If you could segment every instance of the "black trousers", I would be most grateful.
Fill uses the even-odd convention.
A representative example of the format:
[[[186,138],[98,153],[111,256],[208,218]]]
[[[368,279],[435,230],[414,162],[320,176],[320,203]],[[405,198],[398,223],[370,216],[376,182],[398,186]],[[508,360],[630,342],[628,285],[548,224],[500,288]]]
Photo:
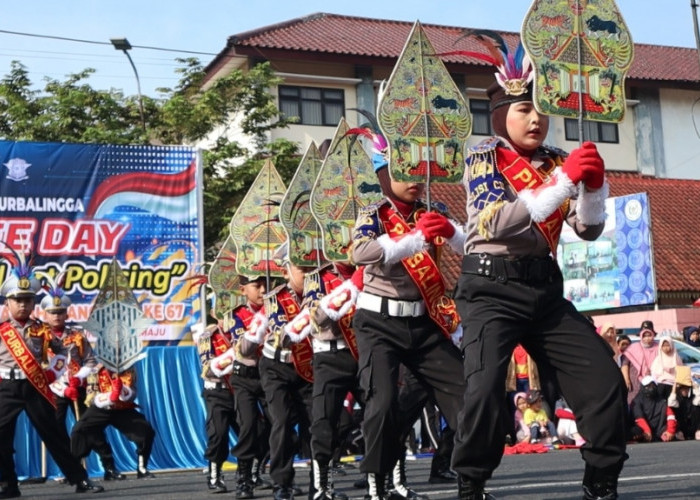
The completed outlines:
[[[0,380],[0,477],[10,485],[17,485],[17,477],[15,469],[13,443],[16,427],[17,417],[23,409],[27,416],[64,475],[72,485],[87,478],[87,474],[77,458],[71,454],[70,444],[65,425],[59,425],[56,419],[54,407],[26,380]]]
[[[459,420],[451,468],[462,475],[477,480],[487,480],[500,463],[504,449],[506,429],[504,414],[507,410],[504,394],[506,374],[511,354],[518,342],[522,344],[543,372],[552,377],[576,416],[578,429],[587,442],[581,449],[584,460],[593,467],[604,467],[620,463],[625,459],[625,409],[626,391],[620,370],[613,359],[610,347],[595,331],[593,325],[564,298],[561,274],[556,270],[546,278],[540,277],[536,280],[511,280],[499,281],[477,275],[462,273],[455,296],[459,313],[463,321],[464,335],[462,343],[466,384],[464,408]]]
[[[143,414],[134,409],[105,409],[94,406],[90,406],[82,417],[73,428],[71,435],[71,448],[74,455],[79,458],[87,456],[94,447],[95,439],[99,440],[106,427],[110,425],[126,436],[130,440],[135,443],[137,454],[143,457],[146,465],[150,456],[155,435],[155,431]]]
[[[409,370],[402,365],[400,370],[401,380],[398,398],[399,414],[403,423],[399,424],[402,430],[400,439],[403,444],[409,435],[415,421],[420,418],[426,405],[436,405],[435,401],[431,399],[428,391]],[[431,461],[431,474],[437,474],[450,469],[451,457],[454,447],[454,431],[449,426],[439,430],[439,421],[432,425],[426,417],[424,424],[432,428],[428,431],[438,444]]]
[[[292,363],[283,363],[262,356],[259,363],[262,386],[265,393],[271,424],[270,443],[270,475],[276,487],[293,487],[294,473],[293,463],[295,454],[303,447],[303,442],[309,443],[310,433],[312,384],[299,376]],[[294,428],[298,425],[299,433],[297,437]]]
[[[426,388],[443,412],[450,426],[455,428],[464,392],[464,381],[459,375],[462,371],[462,360],[458,349],[440,331],[436,324],[426,315],[419,317],[392,317],[385,314],[358,309],[353,319],[360,356],[359,363],[360,382],[366,401],[363,426],[365,453],[361,466],[362,471],[368,473],[386,474],[392,470],[396,462],[405,452],[401,437],[403,419],[398,415],[398,387],[399,365],[403,363]]]
[[[69,408],[72,410],[76,423],[87,409],[84,402],[86,395],[85,388],[80,386],[78,398],[76,401],[63,397],[55,397],[56,409],[56,418],[59,424],[65,426],[67,413]],[[94,444],[93,448],[97,453],[104,468],[114,468],[114,462],[112,449],[107,440],[104,431],[101,436],[94,436]]]
[[[236,417],[238,428],[238,441],[232,450],[232,454],[239,460],[263,459],[269,451],[270,425],[265,397],[260,378],[249,377],[233,374],[230,379],[233,387],[236,406]]]
[[[352,393],[356,401],[363,404],[357,373],[357,362],[348,348],[332,352],[318,352],[313,354],[313,367],[314,373],[311,436],[311,443],[312,457],[321,465],[328,465],[335,454],[336,448],[340,445],[338,429],[341,412],[345,412],[344,401],[348,393]]]
[[[204,454],[207,461],[220,465],[228,458],[230,448],[229,443],[229,429],[232,428],[237,432],[235,418],[235,411],[234,396],[226,385],[222,384],[219,388],[209,389],[205,388],[202,392],[206,410],[206,421],[207,447]]]

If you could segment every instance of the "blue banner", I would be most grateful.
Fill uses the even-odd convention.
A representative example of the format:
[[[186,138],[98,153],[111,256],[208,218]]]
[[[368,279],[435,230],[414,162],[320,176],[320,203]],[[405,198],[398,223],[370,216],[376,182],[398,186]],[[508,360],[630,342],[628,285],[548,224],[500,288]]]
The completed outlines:
[[[564,278],[564,295],[581,311],[608,309],[637,305],[654,304],[657,296],[654,269],[649,204],[646,192],[606,199],[607,217],[604,232],[596,241],[586,242],[577,237],[571,228],[565,225],[562,232],[558,252],[558,259]]]
[[[105,278],[112,258],[118,260],[145,315],[153,320],[153,325],[140,335],[144,341],[176,344],[189,329],[189,325],[198,322],[201,312],[200,291],[187,280],[203,260],[201,226],[201,163],[196,149],[179,146],[128,146],[14,142],[0,141],[0,158],[3,166],[0,178],[0,246],[0,284],[5,280],[10,270],[7,245],[19,252],[30,252],[36,270],[54,276],[63,275],[65,289],[73,303],[69,309],[69,320],[80,323],[88,319],[92,302]],[[41,309],[37,307],[35,316],[42,317]]]

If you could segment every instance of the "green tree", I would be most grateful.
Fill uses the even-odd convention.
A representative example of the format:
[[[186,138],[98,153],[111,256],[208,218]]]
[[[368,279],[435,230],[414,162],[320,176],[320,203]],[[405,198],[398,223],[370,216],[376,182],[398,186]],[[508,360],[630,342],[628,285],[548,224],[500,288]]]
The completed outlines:
[[[227,76],[205,85],[205,71],[196,58],[176,59],[182,65],[176,71],[180,76],[177,87],[159,89],[160,98],[142,97],[147,130],[142,127],[138,98],[124,96],[119,90],[95,90],[86,82],[95,71],[89,68],[62,81],[46,78],[43,90],[34,90],[26,68],[18,61],[12,61],[10,73],[0,79],[0,139],[24,141],[125,144],[176,144],[197,145],[205,143],[203,158],[204,180],[204,225],[205,243],[209,258],[216,254],[216,246],[228,235],[228,223],[266,158],[271,158],[285,180],[289,182],[299,161],[297,144],[284,140],[268,141],[270,130],[288,125],[289,121],[279,114],[273,95],[268,91],[280,82],[267,63],[257,65],[248,71],[234,70]],[[232,123],[248,137],[250,147],[232,139]]]

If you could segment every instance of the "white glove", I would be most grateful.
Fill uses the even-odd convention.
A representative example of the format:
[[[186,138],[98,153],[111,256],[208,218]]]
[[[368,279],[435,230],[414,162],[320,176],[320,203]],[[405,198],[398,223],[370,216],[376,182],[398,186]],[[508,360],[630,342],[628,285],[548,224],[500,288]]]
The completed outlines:
[[[348,279],[321,299],[319,305],[326,315],[333,321],[337,321],[347,314],[351,307],[355,305],[359,292],[352,280]]]
[[[84,366],[80,368],[80,369],[74,376],[82,381],[92,373],[93,373],[93,368],[92,368],[88,366]]]
[[[230,348],[222,354],[212,359],[210,363],[210,368],[212,372],[215,376],[220,378],[229,375],[233,370],[233,363],[235,355],[233,350],[234,349]]]
[[[305,307],[301,312],[296,315],[293,319],[285,324],[283,328],[285,333],[293,343],[298,343],[300,342],[309,335],[312,329],[310,312],[308,307]]]
[[[245,333],[244,337],[251,342],[258,344],[262,342],[268,327],[268,320],[265,314],[258,312],[254,316]]]
[[[110,393],[99,392],[95,397],[92,403],[99,408],[106,409],[111,407],[114,405],[110,399]]]

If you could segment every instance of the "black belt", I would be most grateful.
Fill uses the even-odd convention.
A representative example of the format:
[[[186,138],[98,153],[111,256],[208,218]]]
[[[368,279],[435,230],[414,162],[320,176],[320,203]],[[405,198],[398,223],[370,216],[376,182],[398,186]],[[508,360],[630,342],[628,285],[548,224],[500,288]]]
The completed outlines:
[[[556,278],[560,278],[561,274],[558,266],[550,257],[523,259],[508,259],[488,254],[470,254],[464,256],[462,264],[462,273],[480,275],[504,283],[510,280],[533,282],[551,282]]]
[[[233,368],[233,374],[239,376],[246,378],[252,378],[256,379],[260,378],[259,371],[257,366],[248,366],[236,361]]]

